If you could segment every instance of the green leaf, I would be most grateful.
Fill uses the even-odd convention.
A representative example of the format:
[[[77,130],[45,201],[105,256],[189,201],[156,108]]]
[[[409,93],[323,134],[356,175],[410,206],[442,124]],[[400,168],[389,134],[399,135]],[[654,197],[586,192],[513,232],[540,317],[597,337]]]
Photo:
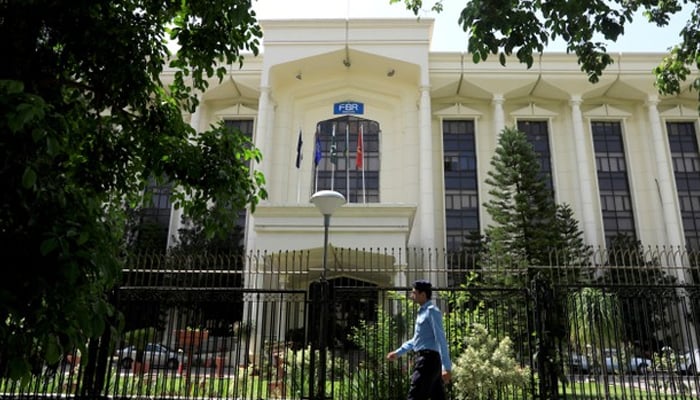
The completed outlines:
[[[55,238],[52,238],[45,240],[41,243],[40,250],[41,255],[45,256],[51,253],[58,248],[58,242]]]
[[[36,183],[37,175],[33,168],[31,166],[27,166],[24,171],[23,175],[22,176],[22,186],[26,189],[28,189],[34,187],[35,183]]]
[[[57,337],[50,334],[46,339],[45,346],[45,355],[46,361],[50,364],[56,363],[60,360],[62,353],[61,346],[59,345]]]

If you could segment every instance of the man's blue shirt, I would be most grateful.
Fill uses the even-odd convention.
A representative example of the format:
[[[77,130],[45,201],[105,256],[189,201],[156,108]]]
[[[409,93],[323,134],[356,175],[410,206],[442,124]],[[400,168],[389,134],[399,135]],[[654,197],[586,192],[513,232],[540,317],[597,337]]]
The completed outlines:
[[[429,300],[420,306],[416,320],[413,338],[405,342],[396,352],[399,356],[411,351],[432,350],[440,353],[443,371],[451,371],[452,365],[443,325],[442,315],[438,307]]]

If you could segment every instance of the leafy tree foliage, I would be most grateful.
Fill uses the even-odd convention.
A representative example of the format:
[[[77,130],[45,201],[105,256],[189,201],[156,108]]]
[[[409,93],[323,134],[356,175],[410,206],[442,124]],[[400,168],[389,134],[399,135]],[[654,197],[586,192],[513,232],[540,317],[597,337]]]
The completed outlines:
[[[625,33],[625,29],[633,20],[637,11],[641,11],[649,23],[660,27],[667,26],[671,17],[686,7],[693,7],[689,20],[679,33],[680,41],[655,70],[657,87],[662,94],[677,94],[687,89],[700,90],[700,76],[695,72],[700,65],[700,2],[693,0],[595,0],[575,1],[563,0],[541,1],[489,0],[468,0],[457,21],[468,37],[468,50],[472,55],[474,63],[485,60],[490,56],[498,56],[501,64],[505,65],[507,56],[515,55],[519,61],[530,67],[534,64],[534,55],[542,53],[549,42],[560,38],[566,42],[567,52],[576,54],[582,70],[586,73],[591,82],[597,82],[607,66],[615,62],[607,52],[607,44],[613,43]],[[403,2],[406,8],[418,15],[423,6],[423,0],[390,0],[391,3]],[[443,0],[434,0],[426,3],[434,10],[441,13]],[[682,84],[690,77],[693,81],[686,87]]]
[[[674,314],[680,300],[676,290],[677,278],[664,270],[658,257],[652,257],[655,253],[644,247],[640,241],[628,234],[618,234],[612,238],[606,255],[607,259],[602,269],[602,273],[596,278],[596,283],[612,286],[610,292],[617,296],[623,317],[621,324],[625,340],[636,343],[648,349],[659,351],[664,344],[658,342],[654,331],[661,328],[649,329],[639,329],[640,326],[648,326],[665,327],[671,324],[669,312]]]
[[[261,155],[244,136],[217,126],[198,134],[183,119],[183,112],[193,112],[198,104],[196,94],[207,88],[210,79],[221,79],[233,65],[243,63],[243,52],[257,53],[261,31],[248,0],[159,0],[29,1],[11,0],[0,3],[0,32],[3,61],[0,65],[0,151],[2,155],[0,174],[4,189],[0,195],[0,237],[5,265],[0,292],[0,374],[25,378],[33,365],[52,364],[75,346],[84,347],[87,339],[99,336],[107,327],[105,322],[114,312],[105,294],[115,283],[124,258],[127,211],[141,204],[148,177],[167,178],[173,185],[172,202],[212,237],[218,232],[230,232],[237,220],[236,211],[266,195],[263,175],[249,170],[250,160],[260,161]],[[160,77],[167,66],[174,72],[173,84],[163,85]],[[176,41],[180,47],[174,56],[168,49],[166,38]],[[212,211],[209,204],[225,205]]]

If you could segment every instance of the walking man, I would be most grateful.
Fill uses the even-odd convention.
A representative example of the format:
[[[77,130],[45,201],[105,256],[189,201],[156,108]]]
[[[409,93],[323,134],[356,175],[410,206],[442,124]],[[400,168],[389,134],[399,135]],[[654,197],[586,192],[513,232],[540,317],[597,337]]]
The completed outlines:
[[[412,350],[415,354],[411,379],[411,384],[408,395],[407,400],[445,400],[445,394],[444,383],[450,383],[452,365],[443,325],[442,314],[438,307],[431,302],[432,292],[432,286],[430,282],[423,280],[414,281],[410,298],[420,306],[416,319],[413,338],[403,343],[398,349],[387,354],[387,360],[395,360],[400,356]]]

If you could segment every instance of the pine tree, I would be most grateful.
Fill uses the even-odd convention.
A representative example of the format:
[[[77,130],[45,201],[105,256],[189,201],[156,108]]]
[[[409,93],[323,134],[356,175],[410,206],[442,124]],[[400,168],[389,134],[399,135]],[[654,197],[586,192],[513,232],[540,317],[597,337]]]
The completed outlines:
[[[524,134],[515,128],[505,128],[501,134],[496,152],[491,162],[492,169],[488,173],[486,183],[493,187],[489,191],[491,198],[484,205],[494,222],[484,230],[489,241],[487,253],[491,266],[495,262],[497,267],[515,267],[525,268],[531,266],[550,265],[549,251],[558,238],[556,228],[556,208],[551,191],[546,186],[540,175],[540,170],[536,153]]]
[[[578,221],[574,217],[573,211],[569,204],[558,204],[556,211],[556,229],[559,236],[557,244],[555,248],[556,254],[552,259],[557,267],[559,281],[565,280],[569,282],[579,281],[582,279],[590,279],[592,270],[583,267],[589,266],[592,254],[591,246],[585,244],[583,237],[583,232],[580,230]]]

